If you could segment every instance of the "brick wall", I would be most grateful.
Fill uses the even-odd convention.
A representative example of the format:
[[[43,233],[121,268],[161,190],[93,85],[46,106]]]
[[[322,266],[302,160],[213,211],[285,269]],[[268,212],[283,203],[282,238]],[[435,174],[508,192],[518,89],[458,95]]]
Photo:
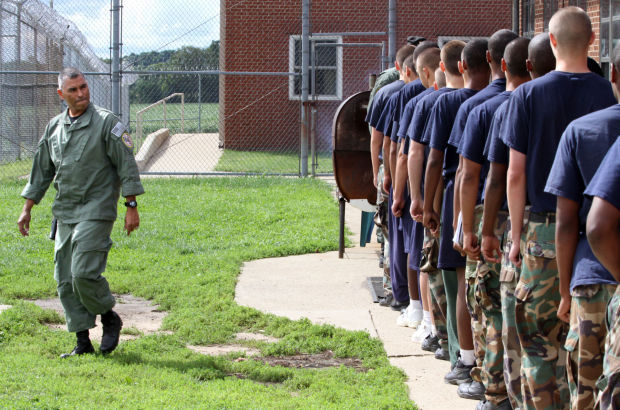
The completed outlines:
[[[587,9],[585,10],[590,17],[596,37],[594,42],[589,51],[589,56],[600,62],[600,0],[587,0]],[[540,35],[544,30],[544,0],[536,0],[535,7],[535,33]],[[557,0],[558,5],[558,9],[569,6],[569,0]],[[524,16],[520,15],[520,33],[522,33],[523,29],[522,25]],[[523,8],[522,1],[520,0],[520,11],[523,12]]]
[[[299,145],[300,125],[300,101],[289,100],[287,77],[246,77],[220,76],[220,136],[226,149],[296,151]],[[221,0],[221,33],[220,66],[223,71],[252,71],[289,72],[289,36],[301,34],[301,0]],[[398,0],[397,45],[404,44],[407,36],[415,34],[435,40],[439,36],[489,36],[499,28],[511,28],[512,0],[488,0],[478,1],[456,0]],[[311,32],[387,32],[388,18],[388,0],[361,3],[357,0],[313,0],[311,4]],[[343,99],[354,93],[368,88],[368,75],[380,71],[380,48],[344,48],[343,53]],[[318,147],[324,150],[329,148],[331,139],[331,120],[340,101],[318,101],[316,106],[318,118],[317,129]],[[387,37],[344,37],[343,42],[387,42]]]

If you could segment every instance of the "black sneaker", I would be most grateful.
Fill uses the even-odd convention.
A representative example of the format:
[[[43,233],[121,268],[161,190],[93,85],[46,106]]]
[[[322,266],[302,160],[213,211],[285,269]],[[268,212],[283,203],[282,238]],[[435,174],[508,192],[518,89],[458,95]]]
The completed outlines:
[[[101,319],[103,327],[103,334],[100,349],[102,353],[107,354],[113,351],[119,343],[120,333],[123,324],[121,319],[115,311],[111,310],[108,312],[101,315]]]
[[[485,397],[485,390],[484,385],[480,382],[474,381],[470,381],[472,382],[464,383],[460,384],[457,390],[457,393],[461,398],[475,400],[483,400]]]
[[[89,338],[89,330],[78,332],[76,334],[77,339],[77,343],[73,350],[69,353],[62,354],[60,357],[63,358],[67,358],[72,356],[76,356],[86,354],[94,353],[94,348]]]
[[[449,352],[441,347],[439,347],[435,352],[435,358],[439,360],[450,361],[450,357]]]
[[[390,293],[385,296],[386,297],[380,298],[379,305],[386,307],[390,306],[393,301],[393,295],[394,294]]]
[[[489,401],[485,400],[481,400],[478,404],[476,408],[476,410],[512,410],[512,406],[507,398],[500,403],[496,405]]]
[[[432,334],[426,337],[423,341],[421,345],[422,350],[431,352],[435,352],[440,348],[439,341],[438,337],[436,335]]]
[[[409,300],[408,300],[404,302],[400,302],[394,299],[390,305],[391,309],[397,311],[401,311],[409,306]]]
[[[449,384],[459,385],[463,383],[470,382],[472,381],[470,374],[470,372],[473,368],[473,365],[467,366],[463,364],[459,357],[455,366],[449,373],[444,376],[444,381]]]

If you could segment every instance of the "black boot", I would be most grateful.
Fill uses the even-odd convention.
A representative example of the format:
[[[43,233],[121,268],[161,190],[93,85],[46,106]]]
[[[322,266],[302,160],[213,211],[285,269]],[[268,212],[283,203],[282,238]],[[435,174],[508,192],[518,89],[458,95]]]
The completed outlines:
[[[72,356],[94,353],[94,348],[89,338],[89,330],[85,330],[76,333],[77,341],[76,347],[69,353],[62,354],[60,357],[65,358]]]
[[[120,334],[122,327],[122,321],[118,314],[112,310],[100,316],[103,327],[103,334],[100,349],[102,353],[107,354],[113,351],[117,346],[119,342]]]

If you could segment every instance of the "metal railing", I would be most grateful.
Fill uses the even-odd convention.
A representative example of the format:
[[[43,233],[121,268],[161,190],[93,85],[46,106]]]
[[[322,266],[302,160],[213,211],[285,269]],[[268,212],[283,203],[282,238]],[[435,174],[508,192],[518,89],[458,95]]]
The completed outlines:
[[[185,123],[184,112],[184,93],[174,93],[160,100],[137,112],[136,115],[137,126],[136,127],[136,142],[137,146],[141,146],[143,137],[143,119],[144,113],[160,105],[163,105],[163,117],[164,127],[162,128],[167,128],[167,116],[166,101],[179,96],[181,97],[181,132],[183,132]]]

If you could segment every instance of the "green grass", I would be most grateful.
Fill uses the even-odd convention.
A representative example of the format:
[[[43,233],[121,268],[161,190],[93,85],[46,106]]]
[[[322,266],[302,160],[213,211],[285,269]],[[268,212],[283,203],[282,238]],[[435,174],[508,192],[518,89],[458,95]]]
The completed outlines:
[[[200,131],[204,133],[217,133],[219,129],[219,104],[215,103],[203,103],[200,110],[198,103],[184,103],[184,112],[185,124],[183,128],[183,132],[190,133],[196,133]],[[143,120],[143,136],[145,137],[150,133],[164,127],[164,117],[163,106],[161,104],[144,113]],[[181,103],[176,101],[172,103],[166,103],[166,116],[168,119],[166,126],[171,129],[171,133],[180,133],[182,124],[181,117]],[[132,134],[136,134],[137,118],[137,113],[151,104],[130,104],[130,126]],[[200,112],[200,122],[199,119],[199,110]]]
[[[215,169],[216,171],[231,172],[266,173],[292,173],[297,174],[299,171],[299,153],[282,153],[251,151],[246,151],[224,150],[223,154],[218,163]],[[318,166],[316,170],[317,173],[333,173],[333,166],[331,154],[322,153],[318,155]],[[311,173],[311,158],[308,159],[308,172]]]
[[[21,238],[15,224],[22,205],[19,195],[23,182],[8,182],[0,185],[0,206],[5,216],[0,221],[0,303],[15,305],[0,315],[0,360],[2,372],[0,387],[0,407],[23,408],[166,408],[411,408],[402,372],[390,366],[381,343],[364,332],[350,332],[330,326],[313,325],[307,320],[293,321],[236,305],[234,301],[234,290],[241,263],[254,259],[332,250],[337,248],[337,207],[326,184],[316,180],[276,178],[213,178],[209,179],[151,179],[144,182],[147,194],[140,198],[141,226],[130,238],[123,235],[120,215],[113,233],[114,246],[110,254],[106,275],[114,292],[131,294],[152,300],[169,313],[162,326],[173,333],[148,336],[122,343],[110,356],[93,355],[67,360],[58,360],[58,355],[71,349],[75,338],[67,332],[50,330],[43,323],[58,323],[63,320],[55,313],[36,306],[27,299],[55,297],[52,254],[53,245],[46,237],[49,230],[51,193],[33,211],[30,238]],[[210,357],[191,352],[185,345],[230,342],[238,331],[260,331],[281,339],[278,343],[253,342],[266,355],[283,355],[301,352],[311,353],[331,350],[339,357],[360,357],[368,371],[361,372],[345,367],[320,370],[271,367],[256,360],[234,361],[239,356]]]

